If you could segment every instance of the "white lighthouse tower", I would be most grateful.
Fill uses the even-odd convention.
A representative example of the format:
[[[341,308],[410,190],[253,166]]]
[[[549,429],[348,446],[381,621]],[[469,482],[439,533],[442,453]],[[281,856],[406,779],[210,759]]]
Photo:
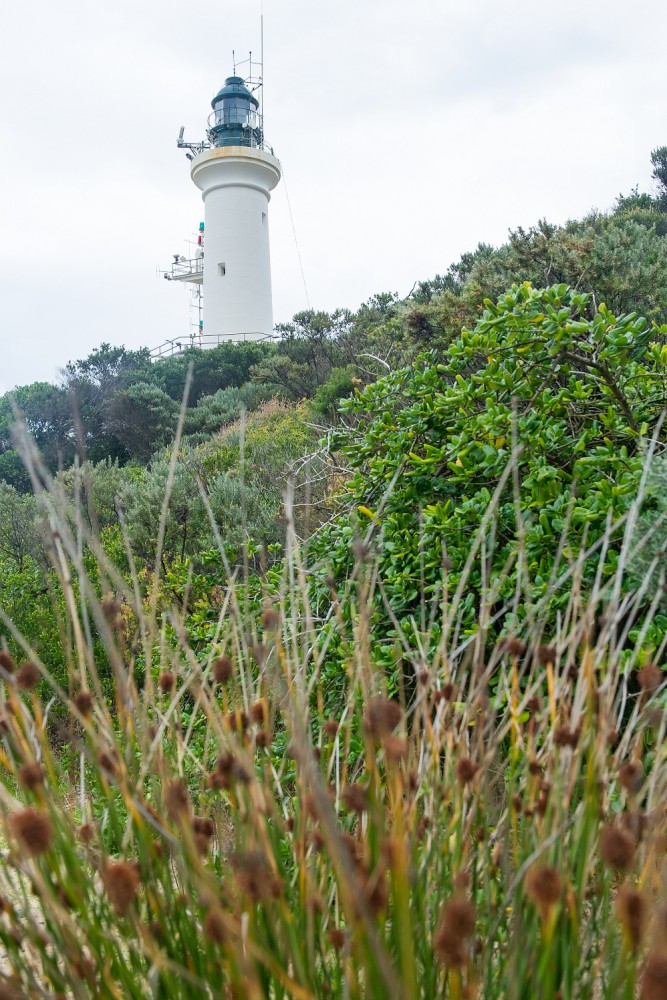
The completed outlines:
[[[210,347],[223,342],[264,339],[273,335],[273,322],[268,214],[269,195],[281,179],[281,164],[265,143],[258,101],[241,76],[229,76],[212,102],[213,111],[208,120],[207,142],[195,144],[183,142],[183,129],[178,140],[179,147],[190,149],[191,178],[203,194],[205,243],[192,274],[177,266],[170,277],[203,284],[203,325],[199,333],[200,345]]]

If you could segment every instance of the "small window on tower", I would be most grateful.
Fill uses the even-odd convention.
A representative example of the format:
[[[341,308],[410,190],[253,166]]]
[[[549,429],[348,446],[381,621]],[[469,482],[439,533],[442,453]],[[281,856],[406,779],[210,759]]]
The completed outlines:
[[[267,214],[266,212],[262,212],[262,224],[266,224],[267,218]]]
[[[226,267],[225,263],[219,263],[218,265],[219,271],[220,276],[225,276],[226,272]]]

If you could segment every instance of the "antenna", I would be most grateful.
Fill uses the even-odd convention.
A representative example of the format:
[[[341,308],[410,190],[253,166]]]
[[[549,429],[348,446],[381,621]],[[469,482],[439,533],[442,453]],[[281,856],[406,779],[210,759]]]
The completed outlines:
[[[260,5],[260,93],[260,123],[262,131],[262,135],[264,135],[264,23],[263,0],[261,0]]]
[[[233,74],[236,75],[236,68],[235,51],[236,50],[232,49],[233,67]]]
[[[179,143],[183,140],[184,132],[184,126],[181,126],[179,133],[178,140]]]

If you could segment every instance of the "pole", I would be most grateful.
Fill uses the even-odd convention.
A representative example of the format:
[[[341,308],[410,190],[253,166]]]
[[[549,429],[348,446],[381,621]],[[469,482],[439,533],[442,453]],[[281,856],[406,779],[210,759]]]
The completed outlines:
[[[260,21],[260,71],[261,89],[261,120],[262,138],[265,132],[264,125],[264,25],[263,0],[261,0]]]

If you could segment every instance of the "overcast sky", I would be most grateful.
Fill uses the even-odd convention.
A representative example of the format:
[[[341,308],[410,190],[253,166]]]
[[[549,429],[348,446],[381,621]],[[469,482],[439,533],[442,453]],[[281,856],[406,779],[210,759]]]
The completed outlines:
[[[557,222],[612,205],[616,196],[633,188],[651,189],[649,151],[667,142],[665,47],[667,10],[664,0],[409,0],[265,0],[265,132],[284,168],[284,181],[272,196],[270,211],[274,319],[283,322],[310,303],[314,309],[354,308],[377,291],[408,293],[415,281],[433,276],[480,242],[501,243],[510,227],[531,225],[543,216]],[[201,197],[189,178],[189,164],[175,142],[181,124],[190,140],[202,139],[211,99],[231,70],[231,52],[259,54],[260,0],[35,0],[1,4],[0,327],[3,342],[0,391],[32,381],[57,378],[59,368],[103,343],[155,347],[166,339],[187,335],[191,312],[189,291],[156,277],[204,219]],[[288,193],[307,284],[304,289],[287,202]]]

